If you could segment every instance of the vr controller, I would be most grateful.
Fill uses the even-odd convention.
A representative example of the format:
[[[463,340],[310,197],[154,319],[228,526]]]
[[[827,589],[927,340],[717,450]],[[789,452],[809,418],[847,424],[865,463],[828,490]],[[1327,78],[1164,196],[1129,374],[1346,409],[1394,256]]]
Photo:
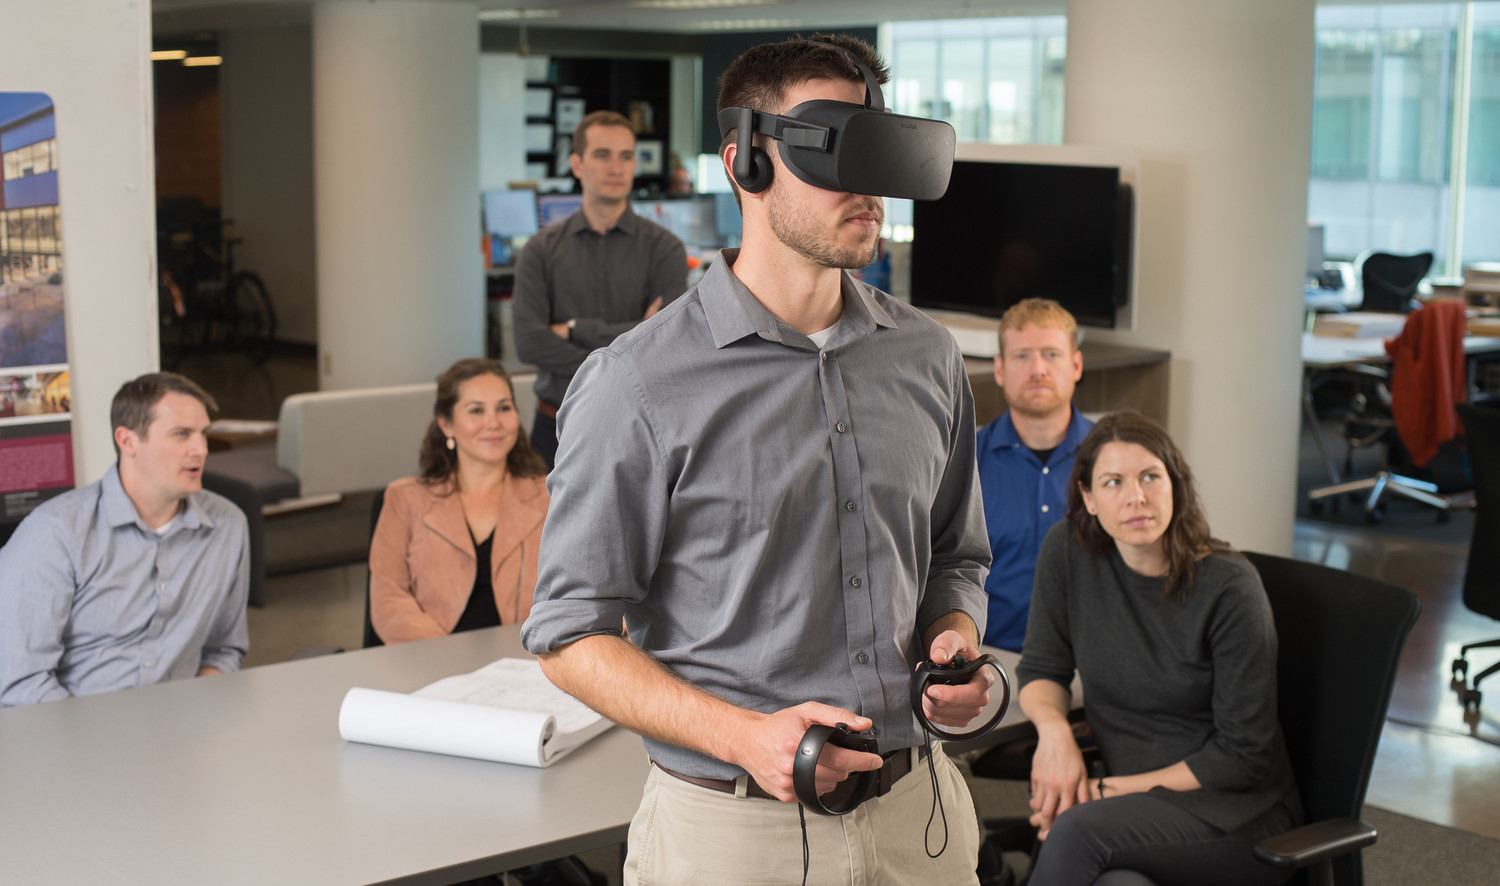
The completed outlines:
[[[927,732],[944,740],[965,741],[983,736],[999,724],[1009,706],[1011,689],[1007,671],[993,655],[985,654],[972,661],[960,655],[944,665],[922,660],[916,667],[911,686],[911,704],[918,721]],[[797,749],[793,767],[794,790],[799,801],[810,810],[823,815],[841,815],[853,810],[868,798],[876,783],[876,771],[859,772],[851,776],[852,782],[830,806],[817,794],[815,774],[818,758],[825,744],[878,754],[876,740],[868,733],[851,731],[844,723],[833,727],[816,723],[806,731]],[[959,685],[969,682],[983,667],[993,667],[998,676],[998,684],[1001,688],[1001,701],[992,717],[978,728],[962,733],[953,733],[931,723],[925,715],[922,702],[928,685]]]
[[[794,790],[799,801],[814,812],[826,815],[842,815],[854,809],[867,798],[875,786],[878,770],[860,772],[851,775],[852,782],[832,805],[826,805],[816,788],[816,769],[819,757],[825,744],[870,753],[878,754],[876,739],[868,733],[853,731],[844,723],[831,727],[824,724],[814,724],[805,733],[796,752],[793,768]]]

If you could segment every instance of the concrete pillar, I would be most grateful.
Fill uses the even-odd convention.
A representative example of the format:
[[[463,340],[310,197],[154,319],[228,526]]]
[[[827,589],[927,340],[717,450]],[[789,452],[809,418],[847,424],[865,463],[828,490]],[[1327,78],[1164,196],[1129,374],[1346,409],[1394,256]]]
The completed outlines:
[[[1289,554],[1294,520],[1299,417],[1301,301],[1314,65],[1313,0],[1068,0],[1065,142],[1124,147],[1138,150],[1136,331],[1091,334],[1091,338],[1172,350],[1170,431],[1194,469],[1215,535],[1241,548]]]
[[[431,380],[457,358],[483,355],[483,283],[479,220],[478,43],[477,3],[454,0],[317,0],[313,10],[313,91],[320,388],[335,389]]]

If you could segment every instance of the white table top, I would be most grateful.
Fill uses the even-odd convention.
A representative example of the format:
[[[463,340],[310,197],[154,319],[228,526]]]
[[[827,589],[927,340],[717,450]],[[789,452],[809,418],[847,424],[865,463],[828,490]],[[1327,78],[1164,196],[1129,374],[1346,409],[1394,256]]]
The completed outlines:
[[[1314,335],[1310,333],[1302,333],[1301,356],[1305,367],[1312,369],[1327,369],[1359,363],[1388,363],[1389,359],[1382,338],[1350,338]],[[1476,354],[1500,350],[1500,338],[1481,336],[1469,336],[1464,339],[1465,354]]]
[[[338,709],[345,691],[354,685],[405,692],[507,655],[522,656],[517,627],[512,626],[262,667],[220,677],[203,678],[0,711],[0,864],[5,882],[78,886],[97,884],[290,884],[448,883],[622,841],[639,801],[649,762],[636,735],[615,727],[546,770],[348,743],[337,734]]]

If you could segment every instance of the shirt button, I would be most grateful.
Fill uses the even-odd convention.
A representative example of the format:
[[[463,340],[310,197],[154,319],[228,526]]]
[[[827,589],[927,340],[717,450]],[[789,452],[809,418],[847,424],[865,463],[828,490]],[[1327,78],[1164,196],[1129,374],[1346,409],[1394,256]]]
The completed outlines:
[[[1048,513],[1050,509],[1048,505],[1042,505],[1040,510],[1044,513]]]
[[[857,588],[862,586],[862,580],[859,576],[855,576],[850,579],[850,583],[853,587]]]
[[[1042,469],[1042,474],[1046,475],[1049,474],[1049,469],[1046,465]]]
[[[856,511],[856,504],[853,500],[846,502],[846,509],[850,512]]]
[[[826,362],[828,358],[828,354],[825,352],[820,352],[820,362]]]
[[[838,433],[846,433],[848,429],[848,425],[843,421],[838,421],[835,426]]]
[[[863,664],[867,664],[869,659],[868,655],[862,651],[857,654],[856,659],[858,663]]]

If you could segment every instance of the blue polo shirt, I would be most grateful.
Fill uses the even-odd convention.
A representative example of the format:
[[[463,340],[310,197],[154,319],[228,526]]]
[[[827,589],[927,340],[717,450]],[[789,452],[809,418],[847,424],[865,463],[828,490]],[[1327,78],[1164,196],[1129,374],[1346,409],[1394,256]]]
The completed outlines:
[[[1043,466],[1036,454],[1021,442],[1008,411],[978,431],[977,456],[983,504],[993,562],[984,587],[988,596],[988,622],[983,640],[984,644],[1019,652],[1024,641],[1038,553],[1048,530],[1065,515],[1068,482],[1078,447],[1094,424],[1072,407],[1067,434]]]

